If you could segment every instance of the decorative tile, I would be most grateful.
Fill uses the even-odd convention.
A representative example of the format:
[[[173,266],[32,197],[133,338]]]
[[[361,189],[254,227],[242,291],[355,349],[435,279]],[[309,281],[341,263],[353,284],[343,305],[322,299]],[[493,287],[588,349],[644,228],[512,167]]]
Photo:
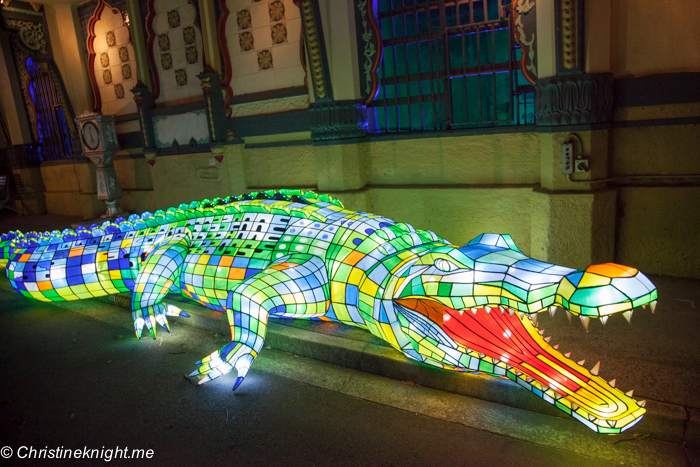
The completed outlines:
[[[117,84],[114,86],[115,94],[117,99],[121,99],[125,97],[125,94],[124,89],[122,84]]]
[[[172,10],[167,13],[168,21],[170,28],[176,28],[180,26],[180,16],[178,10]]]
[[[284,3],[280,0],[275,0],[275,1],[268,3],[268,9],[271,22],[281,21],[281,20],[285,19],[285,8]]]
[[[116,44],[116,39],[114,31],[108,31],[106,34],[106,42],[109,47],[114,47]]]
[[[237,22],[239,30],[243,30],[251,28],[252,24],[252,20],[250,10],[246,9],[237,12]]]
[[[193,64],[198,63],[198,52],[196,46],[190,46],[186,48],[186,59],[188,64]]]
[[[241,52],[244,52],[254,50],[254,35],[250,32],[247,31],[239,34],[239,43]]]
[[[109,57],[107,52],[104,52],[100,53],[100,62],[103,68],[105,68],[109,66],[110,60],[109,62]]]
[[[173,65],[172,57],[170,53],[162,53],[160,57],[161,59],[161,63],[163,70],[168,70],[172,69]]]
[[[126,80],[130,79],[132,74],[130,64],[123,64],[121,68],[121,71],[123,79]]]
[[[287,31],[286,27],[284,23],[279,23],[271,26],[271,36],[273,44],[281,44],[287,42]]]
[[[158,39],[159,49],[162,51],[166,51],[170,50],[170,42],[168,34],[166,33],[167,34],[162,34],[158,35]]]
[[[176,70],[175,71],[175,78],[178,85],[179,86],[186,86],[188,83],[186,70],[184,69],[178,69]]]
[[[108,70],[103,70],[103,78],[104,84],[106,84],[107,85],[112,83],[112,79],[111,70],[107,69]]]
[[[196,38],[195,29],[192,25],[183,29],[183,37],[186,44],[192,44],[196,43]]]
[[[129,55],[128,50],[126,46],[121,46],[119,49],[119,57],[122,63],[123,62],[128,62],[129,60]]]
[[[273,69],[273,60],[271,52],[268,48],[257,52],[257,58],[259,67],[259,71]]]

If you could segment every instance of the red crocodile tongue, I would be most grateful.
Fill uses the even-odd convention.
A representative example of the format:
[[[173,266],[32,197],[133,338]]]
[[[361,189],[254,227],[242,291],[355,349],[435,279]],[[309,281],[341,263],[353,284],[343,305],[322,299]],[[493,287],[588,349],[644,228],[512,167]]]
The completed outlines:
[[[578,365],[556,352],[547,344],[527,318],[522,321],[516,312],[511,316],[509,312],[501,313],[496,307],[488,314],[484,308],[479,308],[476,314],[467,309],[462,313],[433,301],[412,299],[410,303],[403,303],[408,307],[426,314],[432,321],[440,323],[447,334],[458,343],[475,351],[504,362],[540,381],[544,385],[549,387],[558,386],[564,387],[573,392],[579,389],[580,385],[588,382],[588,378],[575,369]]]

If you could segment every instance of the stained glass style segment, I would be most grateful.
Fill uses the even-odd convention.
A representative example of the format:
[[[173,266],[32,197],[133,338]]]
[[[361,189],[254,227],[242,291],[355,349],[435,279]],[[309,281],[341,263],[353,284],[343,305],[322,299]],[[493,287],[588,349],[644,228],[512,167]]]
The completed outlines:
[[[264,345],[269,317],[329,320],[366,329],[413,360],[446,370],[483,373],[510,379],[599,433],[618,433],[638,423],[645,411],[644,405],[598,377],[596,367],[589,371],[558,352],[540,334],[529,318],[556,305],[581,318],[585,325],[592,317],[606,321],[611,314],[620,313],[629,318],[634,308],[648,304],[655,309],[657,288],[635,268],[608,263],[576,270],[535,260],[521,253],[509,235],[482,234],[461,248],[432,233],[373,214],[345,210],[340,202],[330,196],[296,190],[268,191],[192,202],[167,209],[71,230],[36,233],[9,232],[0,238],[0,265],[5,265],[11,285],[22,295],[44,301],[75,300],[131,291],[135,334],[140,337],[144,327],[154,339],[158,325],[169,331],[168,316],[187,316],[176,307],[162,302],[167,293],[177,293],[214,310],[225,312],[230,326],[231,342],[200,360],[191,376],[201,377],[200,384],[236,370],[238,388]]]

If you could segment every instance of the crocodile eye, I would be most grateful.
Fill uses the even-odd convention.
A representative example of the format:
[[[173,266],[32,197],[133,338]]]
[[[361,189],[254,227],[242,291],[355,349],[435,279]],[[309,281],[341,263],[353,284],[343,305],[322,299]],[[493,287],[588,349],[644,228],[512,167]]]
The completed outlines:
[[[437,259],[434,264],[435,267],[440,270],[444,272],[449,272],[458,269],[456,265],[453,263],[447,260],[443,259]]]

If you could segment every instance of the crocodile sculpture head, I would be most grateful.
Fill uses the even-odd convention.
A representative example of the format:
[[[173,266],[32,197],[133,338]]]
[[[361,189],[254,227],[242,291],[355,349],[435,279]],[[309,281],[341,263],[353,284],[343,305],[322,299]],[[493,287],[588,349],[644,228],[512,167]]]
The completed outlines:
[[[625,393],[615,387],[615,381],[607,382],[598,376],[599,364],[589,370],[558,351],[537,328],[537,314],[548,310],[552,314],[562,307],[570,317],[577,314],[587,330],[591,319],[600,319],[603,325],[611,314],[622,313],[630,320],[634,307],[650,305],[653,311],[657,298],[656,288],[644,275],[635,269],[611,263],[594,265],[577,271],[527,258],[515,245],[509,235],[484,234],[461,248],[442,246],[427,251],[402,265],[403,270],[386,289],[384,298],[392,300],[397,306],[403,330],[417,340],[417,344],[432,347],[443,362],[452,360],[454,370],[481,372],[508,377],[599,433],[619,433],[636,424],[645,412],[645,402],[632,399],[632,391]],[[439,324],[439,330],[426,338],[415,330],[427,321]]]

